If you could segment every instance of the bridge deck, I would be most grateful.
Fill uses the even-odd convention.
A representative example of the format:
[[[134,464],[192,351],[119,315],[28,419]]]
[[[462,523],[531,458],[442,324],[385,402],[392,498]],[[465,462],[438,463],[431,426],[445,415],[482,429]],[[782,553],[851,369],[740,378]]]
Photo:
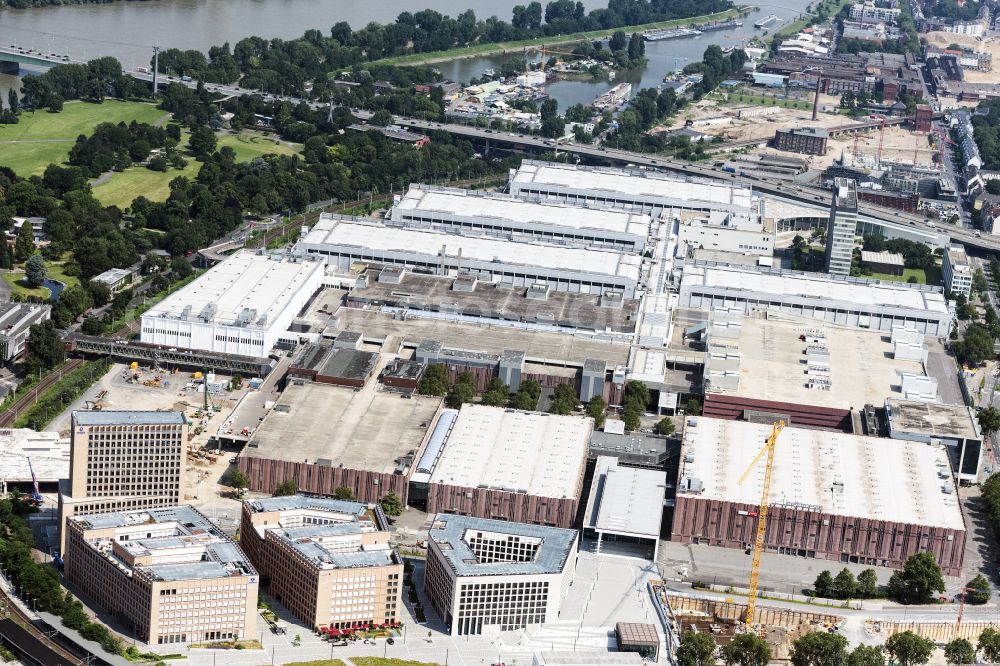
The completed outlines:
[[[164,365],[171,365],[195,369],[216,369],[265,376],[273,369],[275,362],[272,358],[244,356],[197,350],[187,350],[133,341],[121,342],[101,337],[72,333],[68,333],[62,337],[70,350],[84,353],[105,355],[124,360],[148,360]]]

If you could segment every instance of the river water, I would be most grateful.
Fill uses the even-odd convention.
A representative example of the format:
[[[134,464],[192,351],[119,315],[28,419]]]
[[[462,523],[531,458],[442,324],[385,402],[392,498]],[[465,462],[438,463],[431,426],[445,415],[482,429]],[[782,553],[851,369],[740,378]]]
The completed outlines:
[[[149,0],[142,2],[118,2],[106,4],[65,5],[22,10],[0,9],[0,42],[35,48],[84,60],[105,55],[116,56],[127,70],[149,63],[151,45],[202,50],[228,41],[231,45],[247,35],[293,39],[312,27],[326,32],[335,22],[346,21],[357,29],[371,21],[390,22],[402,11],[428,7],[452,16],[471,8],[480,19],[495,14],[509,21],[512,7],[526,0]],[[754,21],[773,12],[782,20],[769,26],[770,31],[802,14],[810,0],[789,0],[783,5],[761,5],[745,19],[742,28],[706,33],[696,37],[647,43],[646,53],[649,63],[643,70],[624,73],[616,80],[633,82],[635,90],[659,85],[665,73],[699,60],[705,48],[712,44],[739,46],[764,32],[753,28]],[[549,85],[546,91],[558,101],[561,109],[578,102],[587,103],[615,84],[604,80],[591,82],[561,81]],[[464,82],[503,61],[503,56],[460,60],[436,64],[446,78]],[[606,6],[606,0],[582,0],[587,9]],[[13,77],[0,76],[0,95],[14,82]]]

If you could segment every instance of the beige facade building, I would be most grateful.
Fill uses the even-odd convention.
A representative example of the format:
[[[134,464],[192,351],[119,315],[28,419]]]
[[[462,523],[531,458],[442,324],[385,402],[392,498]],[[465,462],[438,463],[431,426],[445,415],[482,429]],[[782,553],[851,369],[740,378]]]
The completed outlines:
[[[255,637],[259,576],[239,547],[203,515],[188,505],[165,508],[72,516],[66,522],[67,547],[64,559],[66,577],[84,593],[134,632],[136,638],[149,644],[187,643]]]
[[[402,560],[390,547],[387,521],[377,505],[306,495],[296,495],[244,501],[241,528],[241,544],[268,585],[268,592],[285,606],[298,618],[313,628],[345,628],[357,624],[382,624],[399,621],[403,572]]]
[[[522,629],[530,624],[555,623],[575,572],[578,536],[575,530],[439,513],[434,518],[429,534],[425,581],[425,591],[453,635],[480,634],[487,625],[503,631]]]
[[[184,416],[178,412],[120,411],[76,411],[72,417],[70,479],[59,487],[61,550],[66,548],[66,520],[75,515],[154,508],[175,505],[181,501],[186,456],[187,426]]]

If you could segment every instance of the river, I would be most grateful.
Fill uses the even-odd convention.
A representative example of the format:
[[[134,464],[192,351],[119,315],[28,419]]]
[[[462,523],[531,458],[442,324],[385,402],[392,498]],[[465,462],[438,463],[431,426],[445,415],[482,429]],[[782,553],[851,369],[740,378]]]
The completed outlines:
[[[481,18],[495,14],[508,21],[514,4],[525,4],[525,0],[300,0],[149,0],[142,2],[118,2],[107,4],[64,5],[22,10],[0,9],[0,39],[5,44],[18,44],[83,60],[105,55],[116,56],[127,70],[148,63],[151,53],[150,45],[203,50],[227,41],[232,45],[247,35],[293,39],[312,27],[326,32],[335,22],[346,21],[357,29],[371,21],[390,22],[402,11],[428,7],[452,16],[470,8]],[[666,72],[698,60],[706,47],[711,44],[739,46],[762,31],[753,29],[754,21],[774,12],[784,25],[804,11],[810,0],[790,0],[782,6],[763,5],[744,20],[741,29],[706,33],[697,37],[647,43],[648,65],[640,71],[626,72],[617,79],[632,82],[636,90],[658,85]],[[561,109],[578,102],[587,103],[614,84],[607,81],[561,81],[548,85],[546,91],[558,101]],[[503,61],[502,56],[461,60],[436,64],[446,78],[464,82]],[[0,95],[16,81],[11,76],[0,76]],[[606,6],[606,0],[581,0],[587,9]],[[768,27],[772,33],[780,24],[775,23]]]

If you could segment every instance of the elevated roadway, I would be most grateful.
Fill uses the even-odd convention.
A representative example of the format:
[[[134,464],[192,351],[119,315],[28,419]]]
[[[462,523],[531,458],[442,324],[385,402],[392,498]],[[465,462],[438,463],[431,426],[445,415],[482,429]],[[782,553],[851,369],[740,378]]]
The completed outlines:
[[[175,366],[198,370],[207,368],[241,373],[251,376],[267,376],[276,363],[271,359],[229,354],[199,350],[172,348],[147,343],[85,335],[76,333],[66,333],[62,336],[70,351],[87,354],[105,355],[121,360],[146,360],[162,366]]]
[[[667,170],[700,177],[728,180],[752,187],[760,193],[789,201],[829,208],[832,193],[823,189],[785,181],[772,175],[760,175],[747,172],[729,173],[711,165],[686,162],[660,156],[638,153],[600,146],[572,143],[511,132],[396,116],[394,122],[400,126],[423,131],[437,130],[495,145],[557,151],[613,164],[626,164]],[[864,202],[859,209],[862,222],[896,232],[917,231],[923,234],[940,236],[943,241],[962,244],[969,250],[984,253],[1000,253],[1000,239],[949,226],[940,227],[922,217]],[[312,100],[270,94],[233,85],[205,83],[205,90],[224,97],[258,94],[272,101],[284,101],[292,104],[305,103],[315,110],[329,109],[329,105]],[[65,56],[46,54],[8,47],[0,47],[0,64],[10,59],[20,63],[51,67],[71,61]],[[177,83],[192,88],[197,88],[197,81],[184,81],[177,77],[158,75],[158,81],[164,84]],[[153,74],[135,71],[126,73],[139,80],[152,83]],[[354,117],[366,120],[373,114],[369,111],[352,109]],[[888,124],[900,119],[888,119]]]

